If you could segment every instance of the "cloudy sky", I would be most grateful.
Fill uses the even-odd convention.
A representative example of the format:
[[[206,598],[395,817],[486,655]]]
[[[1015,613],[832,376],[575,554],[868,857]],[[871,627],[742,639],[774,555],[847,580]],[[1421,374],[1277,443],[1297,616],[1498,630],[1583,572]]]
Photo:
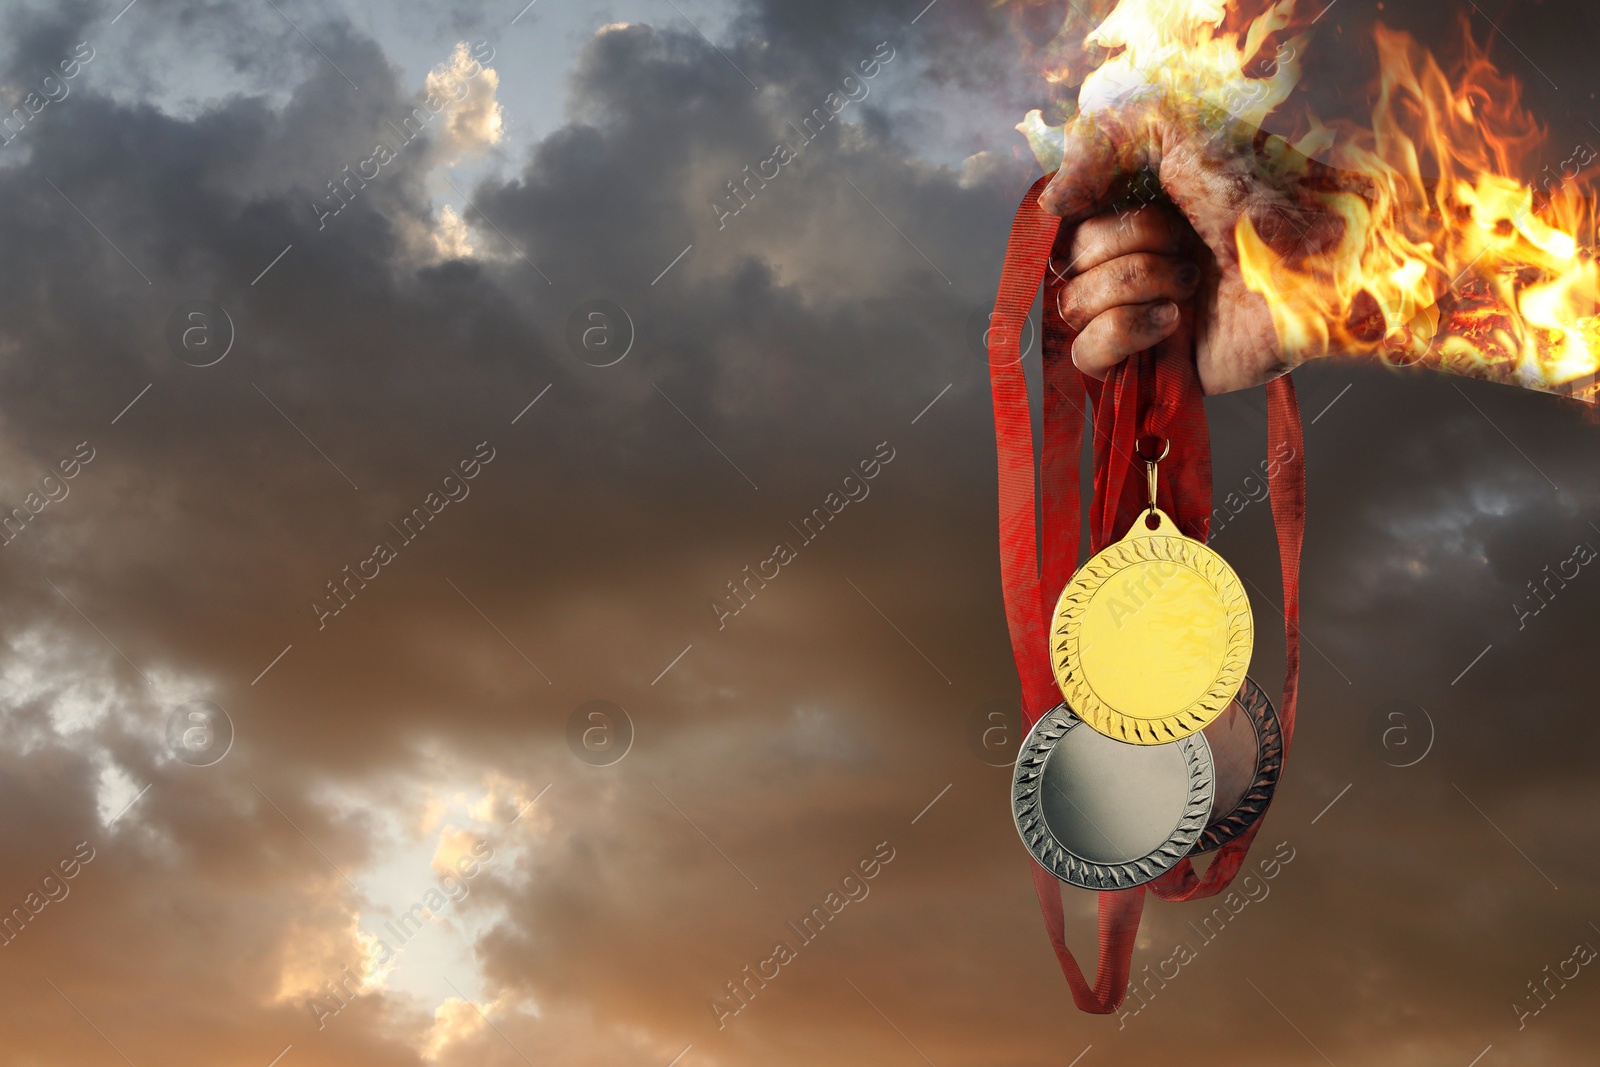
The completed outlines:
[[[0,912],[0,1064],[199,1067],[837,1064],[1574,1064],[1600,1040],[1600,974],[1579,962],[1600,945],[1595,626],[1600,484],[1591,414],[1549,396],[1333,359],[1298,370],[1309,456],[1302,710],[1292,761],[1257,852],[1292,857],[1213,941],[1195,935],[1205,906],[1149,904],[1135,967],[1196,951],[1177,977],[1120,1020],[1077,1013],[1045,938],[1008,806],[1009,774],[972,750],[972,722],[1017,697],[998,582],[987,371],[970,324],[993,294],[1012,210],[1037,171],[1013,123],[1047,98],[1008,19],[977,0],[619,0],[603,3],[125,0],[28,4],[0,3],[0,91],[8,110],[38,92],[0,149],[0,502],[13,518],[0,553]],[[1599,138],[1591,6],[1499,1],[1462,9],[1553,130],[1543,165]],[[1274,692],[1283,668],[1270,515],[1252,504],[1215,541],[1251,583],[1262,636],[1252,674]],[[1219,498],[1263,458],[1266,408],[1259,390],[1209,401]],[[1344,0],[1323,19],[1311,89],[1365,81],[1375,3]],[[864,93],[806,144],[793,126],[871,60]],[[1449,48],[1439,4],[1389,4],[1383,16]],[[781,943],[796,952],[742,1007],[724,989]],[[726,188],[782,143],[796,155],[743,205]],[[790,929],[833,893],[848,903],[809,944]],[[1092,947],[1092,896],[1068,894],[1069,937]],[[796,529],[831,493],[850,502],[809,542]],[[783,543],[797,546],[774,579],[729,592]]]

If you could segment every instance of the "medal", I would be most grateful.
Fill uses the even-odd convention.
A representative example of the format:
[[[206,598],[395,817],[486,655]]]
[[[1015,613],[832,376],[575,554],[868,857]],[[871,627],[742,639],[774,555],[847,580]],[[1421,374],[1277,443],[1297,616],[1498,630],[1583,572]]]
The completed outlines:
[[[1253,647],[1253,623],[1249,602],[1239,578],[1223,558],[1200,542],[1182,534],[1170,517],[1156,507],[1156,461],[1146,461],[1151,504],[1121,540],[1105,548],[1084,564],[1061,592],[1050,631],[1051,664],[1060,690],[1075,714],[1099,733],[1130,744],[1154,745],[1186,738],[1216,719],[1228,706],[1243,683]]]
[[[1062,881],[1087,889],[1123,889],[1149,882],[1172,868],[1190,853],[1212,814],[1215,783],[1212,756],[1204,735],[1191,735],[1164,745],[1131,745],[1089,729],[1064,703],[1047,712],[1031,729],[1018,756],[1013,781],[1013,814],[1024,844],[1041,866]]]
[[[1201,731],[1213,759],[1215,787],[1210,819],[1192,849],[1191,855],[1213,851],[1236,839],[1254,825],[1270,803],[1283,767],[1283,742],[1279,718],[1269,698],[1252,679],[1246,677],[1243,687],[1225,711]]]

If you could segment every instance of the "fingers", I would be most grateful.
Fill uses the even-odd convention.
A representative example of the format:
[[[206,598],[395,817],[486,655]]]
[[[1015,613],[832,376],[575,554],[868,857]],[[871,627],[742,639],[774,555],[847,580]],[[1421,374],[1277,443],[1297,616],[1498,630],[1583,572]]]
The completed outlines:
[[[1193,299],[1203,277],[1200,266],[1181,252],[1191,248],[1192,235],[1186,222],[1170,208],[1152,204],[1122,217],[1098,216],[1078,224],[1070,244],[1071,270],[1063,272],[1055,262],[1051,268],[1066,280],[1055,290],[1058,309],[1066,325],[1077,333],[1072,352],[1073,363],[1084,373],[1099,380],[1130,355],[1148,349],[1175,333],[1179,322],[1178,303]]]
[[[1130,211],[1094,216],[1077,225],[1063,254],[1051,261],[1051,270],[1062,279],[1086,273],[1112,260],[1135,253],[1182,254],[1194,249],[1198,242],[1188,222],[1173,208],[1163,203],[1142,205]]]
[[[1085,374],[1102,381],[1112,369],[1131,355],[1153,347],[1176,331],[1180,320],[1179,307],[1174,303],[1163,301],[1151,304],[1122,305],[1103,312],[1086,325],[1075,341],[1071,354],[1074,365]]]
[[[1200,282],[1201,272],[1197,265],[1184,259],[1147,253],[1139,253],[1120,257],[1072,278],[1057,291],[1058,309],[1067,325],[1075,331],[1082,331],[1096,318],[1117,306],[1152,304],[1163,301],[1184,301],[1193,296]]]

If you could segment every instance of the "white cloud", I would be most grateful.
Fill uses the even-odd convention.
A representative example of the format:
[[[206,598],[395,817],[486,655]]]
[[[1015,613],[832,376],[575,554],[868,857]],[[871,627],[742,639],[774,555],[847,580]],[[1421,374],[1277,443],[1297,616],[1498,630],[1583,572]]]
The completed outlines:
[[[450,165],[467,155],[475,155],[498,143],[503,135],[503,107],[495,98],[500,76],[493,68],[483,66],[474,56],[465,42],[459,42],[448,60],[429,71],[425,84],[426,93],[438,95],[451,103],[438,143],[441,158]]]

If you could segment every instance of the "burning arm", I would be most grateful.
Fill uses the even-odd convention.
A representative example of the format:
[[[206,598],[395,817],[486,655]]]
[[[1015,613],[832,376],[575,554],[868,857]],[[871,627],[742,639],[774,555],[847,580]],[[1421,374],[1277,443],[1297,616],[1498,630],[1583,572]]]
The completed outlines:
[[[1455,85],[1410,37],[1378,27],[1381,85],[1370,125],[1308,123],[1294,145],[1259,129],[1298,75],[1292,47],[1280,49],[1278,67],[1259,77],[1243,73],[1264,46],[1210,33],[1204,22],[1183,29],[1197,36],[1180,53],[1136,39],[1114,18],[1098,31],[1102,46],[1126,48],[1089,75],[1079,92],[1079,111],[1060,133],[1061,165],[1040,204],[1092,236],[1130,177],[1148,174],[1193,231],[1201,275],[1193,295],[1196,359],[1202,387],[1210,394],[1258,385],[1304,361],[1329,354],[1361,355],[1594,399],[1600,355],[1600,270],[1589,247],[1596,220],[1591,151],[1581,145],[1540,184],[1518,179],[1543,135],[1519,106],[1516,84],[1499,76],[1469,41],[1467,74]],[[1142,284],[1130,284],[1115,307],[1086,300],[1083,307],[1115,317],[1085,321],[1076,360],[1087,372],[1101,376],[1151,332],[1130,310],[1173,295]],[[1240,109],[1223,86],[1251,89]],[[1063,299],[1089,287],[1087,280],[1063,288]],[[1131,252],[1171,255],[1158,244]]]

